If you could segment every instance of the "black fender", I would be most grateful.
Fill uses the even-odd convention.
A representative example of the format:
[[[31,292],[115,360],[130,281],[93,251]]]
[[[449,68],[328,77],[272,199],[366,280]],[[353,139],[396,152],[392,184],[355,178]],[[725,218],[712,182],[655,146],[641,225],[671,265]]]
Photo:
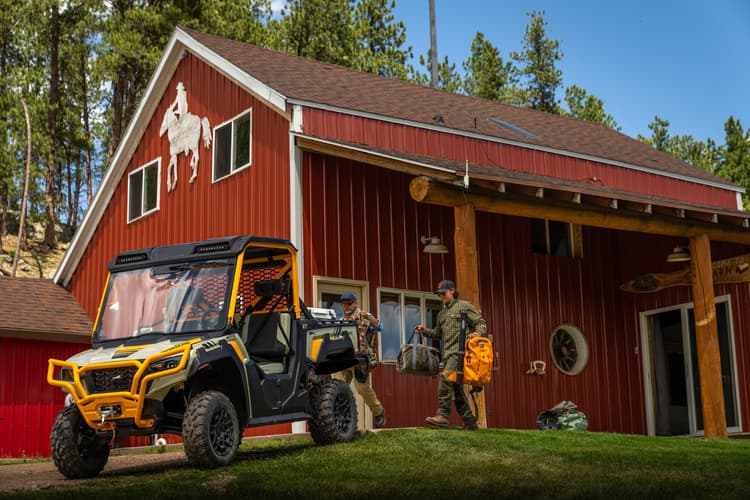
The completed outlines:
[[[238,350],[244,358],[240,357],[230,341],[235,340],[238,346],[242,346],[241,342],[237,337],[231,336],[203,342],[195,351],[195,359],[189,371],[187,383],[192,387],[195,381],[199,380],[203,371],[208,369],[221,367],[221,381],[237,381],[237,385],[231,386],[232,391],[228,395],[235,405],[238,412],[245,418],[251,414],[251,402],[249,396],[249,383],[246,366],[249,361],[242,347]],[[232,366],[235,370],[238,377],[228,377],[225,372],[227,365]],[[205,390],[208,387],[200,387]]]

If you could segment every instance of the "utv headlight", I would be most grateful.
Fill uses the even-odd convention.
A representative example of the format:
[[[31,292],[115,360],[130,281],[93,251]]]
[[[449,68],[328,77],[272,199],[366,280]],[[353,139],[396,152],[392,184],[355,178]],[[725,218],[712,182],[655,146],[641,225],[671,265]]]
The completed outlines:
[[[175,368],[179,365],[183,356],[182,353],[178,355],[172,356],[160,359],[151,363],[149,366],[149,372],[158,372],[167,370]]]
[[[60,370],[59,376],[59,380],[63,381],[72,382],[74,381],[73,372],[72,368],[65,366],[67,367],[62,367]]]

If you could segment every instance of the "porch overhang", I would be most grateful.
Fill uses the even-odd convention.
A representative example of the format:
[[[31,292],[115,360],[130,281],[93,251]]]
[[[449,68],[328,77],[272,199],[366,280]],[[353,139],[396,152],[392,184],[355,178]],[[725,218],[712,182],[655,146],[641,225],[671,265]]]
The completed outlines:
[[[496,179],[498,188],[493,191],[487,185],[468,188],[422,176],[414,178],[410,185],[410,194],[415,201],[452,207],[472,203],[478,211],[567,222],[595,227],[687,238],[705,234],[712,240],[750,245],[750,230],[747,213],[652,198],[640,199],[634,196],[601,193],[556,187],[551,188],[510,182]]]
[[[638,232],[690,239],[690,272],[694,304],[697,351],[701,380],[701,394],[705,438],[727,438],[711,266],[710,240],[750,245],[750,214],[741,211],[611,189],[598,185],[595,177],[583,182],[548,177],[517,171],[434,158],[307,136],[297,135],[296,145],[306,151],[341,157],[414,175],[409,187],[411,198],[417,202],[453,207],[455,220],[465,221],[456,227],[454,237],[456,260],[456,276],[468,301],[480,304],[474,210],[505,215],[552,220],[615,230]],[[480,428],[486,426],[483,400],[478,408]]]
[[[389,150],[295,133],[296,146],[305,151],[334,156],[414,175],[409,192],[415,201],[453,207],[471,202],[477,210],[508,215],[553,220],[597,227],[686,238],[699,234],[707,234],[711,240],[745,244],[750,244],[750,213],[736,210],[687,202],[613,189],[598,184],[598,179],[590,178],[583,181],[575,181],[512,170]],[[463,178],[468,173],[469,188],[464,187]]]

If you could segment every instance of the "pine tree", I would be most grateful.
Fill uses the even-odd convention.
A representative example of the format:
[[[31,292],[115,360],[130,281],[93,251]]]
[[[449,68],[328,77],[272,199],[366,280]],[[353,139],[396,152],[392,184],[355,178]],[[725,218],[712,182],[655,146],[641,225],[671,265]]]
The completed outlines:
[[[190,0],[175,1],[176,6],[181,9],[184,19],[183,23],[187,26],[223,37],[260,46],[270,46],[268,24],[271,18],[271,0],[246,0],[240,2],[236,0],[203,0],[199,2],[194,2]]]
[[[579,86],[573,85],[566,89],[565,96],[565,101],[569,110],[561,110],[561,115],[571,117],[596,123],[601,123],[615,130],[621,130],[614,118],[605,111],[603,101]]]
[[[725,123],[724,128],[726,136],[725,141],[725,147],[721,153],[722,159],[721,166],[718,173],[723,177],[747,189],[750,189],[750,131],[744,130],[740,121],[732,116],[730,116]],[[750,203],[746,194],[744,198],[745,209],[750,209]]]
[[[411,47],[403,48],[406,41],[406,28],[403,22],[396,22],[392,12],[395,6],[395,0],[360,0],[355,6],[353,14],[353,27],[358,46],[353,62],[353,68],[390,78],[407,79],[410,69],[408,62],[412,55]]]
[[[562,84],[562,71],[556,68],[556,62],[562,60],[563,54],[559,47],[561,41],[549,39],[545,29],[546,23],[544,19],[545,11],[534,11],[526,14],[530,17],[523,40],[523,50],[519,52],[511,52],[511,58],[518,63],[519,71],[519,76],[522,82],[523,93],[522,98],[526,106],[538,110],[555,113],[559,111],[556,99],[556,91]]]
[[[290,0],[282,12],[282,20],[272,25],[278,32],[273,42],[275,48],[299,56],[349,67],[354,66],[357,42],[354,34],[351,9],[348,0]]]
[[[463,62],[463,68],[466,73],[462,85],[464,92],[468,95],[514,104],[520,104],[516,73],[512,62],[504,62],[497,48],[485,38],[483,33],[477,32],[472,42],[470,56]]]
[[[462,78],[456,70],[456,64],[450,62],[446,55],[442,61],[438,61],[438,88],[450,92],[456,93],[460,91],[462,87]],[[424,86],[430,86],[431,82],[430,51],[428,50],[427,54],[419,57],[420,66],[426,70],[424,72],[414,69],[410,80]]]

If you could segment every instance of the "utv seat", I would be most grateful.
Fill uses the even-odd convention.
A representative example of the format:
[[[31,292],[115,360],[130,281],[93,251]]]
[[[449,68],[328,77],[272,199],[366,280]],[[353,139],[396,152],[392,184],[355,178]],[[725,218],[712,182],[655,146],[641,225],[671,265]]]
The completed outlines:
[[[243,325],[242,337],[245,341],[246,348],[249,355],[258,365],[265,374],[278,374],[286,372],[286,361],[290,352],[291,314],[285,310],[281,312],[256,312],[248,316]]]

